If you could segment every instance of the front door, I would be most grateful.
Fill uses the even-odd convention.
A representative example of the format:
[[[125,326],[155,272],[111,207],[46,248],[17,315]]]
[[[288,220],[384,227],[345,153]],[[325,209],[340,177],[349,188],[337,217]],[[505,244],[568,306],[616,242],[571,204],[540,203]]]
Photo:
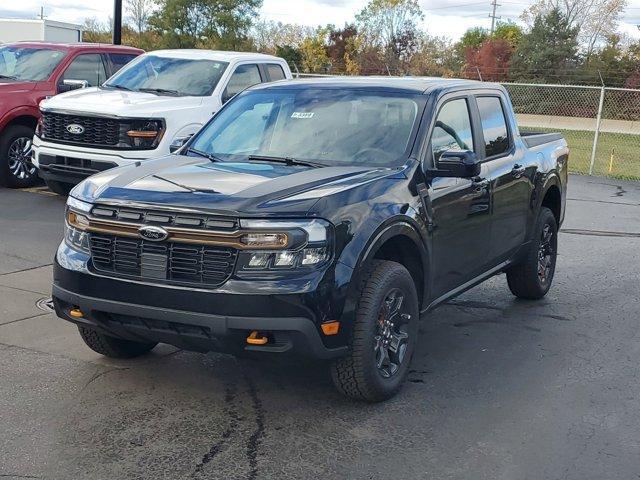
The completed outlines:
[[[491,199],[488,179],[490,174],[488,164],[482,164],[480,176],[472,179],[435,177],[431,180],[427,190],[432,230],[432,261],[431,295],[434,300],[459,287],[484,271],[488,254],[491,225]],[[472,127],[472,97],[465,97],[449,99],[441,106],[432,130],[427,155],[431,155],[433,167],[437,168],[439,157],[444,151],[457,149],[477,152],[478,136]]]

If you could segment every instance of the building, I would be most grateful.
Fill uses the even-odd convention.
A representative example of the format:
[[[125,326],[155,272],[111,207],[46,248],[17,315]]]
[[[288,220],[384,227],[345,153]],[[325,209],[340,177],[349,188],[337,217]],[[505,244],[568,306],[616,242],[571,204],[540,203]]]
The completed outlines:
[[[0,19],[0,43],[6,43],[20,41],[45,41],[50,42],[73,43],[82,41],[82,29],[81,25],[61,22],[44,19]]]

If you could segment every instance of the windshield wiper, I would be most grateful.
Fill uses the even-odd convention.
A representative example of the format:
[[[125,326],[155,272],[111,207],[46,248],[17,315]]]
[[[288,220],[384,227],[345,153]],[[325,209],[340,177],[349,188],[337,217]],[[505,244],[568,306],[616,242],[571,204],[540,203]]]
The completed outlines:
[[[18,80],[18,77],[9,75],[0,74],[0,78],[5,79]]]
[[[190,147],[188,147],[185,152],[185,153],[189,153],[190,152],[205,158],[207,158],[213,162],[221,162],[222,160],[216,156],[212,154]]]
[[[103,88],[110,88],[128,91],[134,91],[130,88],[126,87],[122,85],[116,84],[104,84],[100,87]]]
[[[156,178],[167,182],[176,186],[184,189],[192,193],[221,193],[211,189],[203,189],[191,187],[168,179],[157,175],[151,175]]]
[[[157,88],[139,88],[138,91],[143,92],[162,94],[166,94],[171,95],[180,96],[180,92],[176,90]]]
[[[292,157],[280,157],[276,156],[256,155],[249,155],[248,158],[249,161],[262,161],[267,162],[282,163],[291,166],[307,166],[317,168],[325,167],[326,165],[319,163],[312,162],[300,160]]]

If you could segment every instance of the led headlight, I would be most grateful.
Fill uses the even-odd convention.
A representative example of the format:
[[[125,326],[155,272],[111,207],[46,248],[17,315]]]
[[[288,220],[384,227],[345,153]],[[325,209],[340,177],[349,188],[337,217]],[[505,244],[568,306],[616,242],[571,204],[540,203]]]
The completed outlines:
[[[333,226],[328,222],[320,219],[300,220],[240,220],[241,228],[251,231],[241,236],[241,242],[250,248],[239,253],[237,271],[241,276],[242,273],[275,272],[282,270],[302,270],[320,266],[330,259],[332,252],[332,246]]]
[[[124,123],[120,133],[120,142],[125,148],[140,149],[152,149],[157,147],[164,133],[165,129],[164,121],[159,119],[142,119],[138,120],[132,120],[128,123]]]
[[[67,245],[74,249],[89,253],[89,244],[88,233],[85,231],[89,225],[89,219],[85,214],[91,210],[92,205],[86,202],[83,202],[70,196],[67,200],[67,205],[65,223],[65,231],[64,238]]]

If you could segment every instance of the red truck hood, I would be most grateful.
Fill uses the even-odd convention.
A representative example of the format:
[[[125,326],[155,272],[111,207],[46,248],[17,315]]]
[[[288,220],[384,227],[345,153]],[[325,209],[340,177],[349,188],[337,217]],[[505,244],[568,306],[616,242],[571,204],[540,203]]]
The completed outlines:
[[[0,95],[8,93],[13,93],[29,91],[34,90],[38,82],[27,82],[13,81],[4,79],[0,79]]]

